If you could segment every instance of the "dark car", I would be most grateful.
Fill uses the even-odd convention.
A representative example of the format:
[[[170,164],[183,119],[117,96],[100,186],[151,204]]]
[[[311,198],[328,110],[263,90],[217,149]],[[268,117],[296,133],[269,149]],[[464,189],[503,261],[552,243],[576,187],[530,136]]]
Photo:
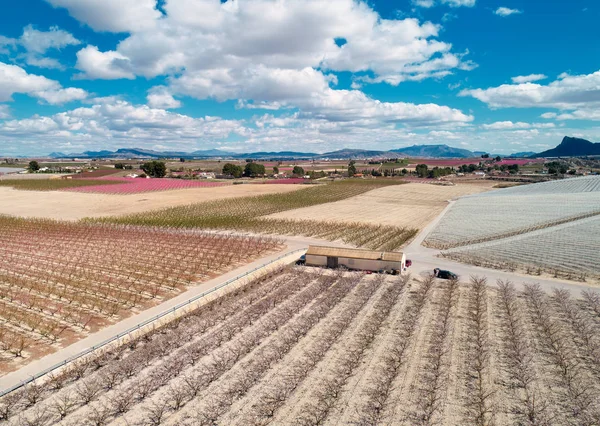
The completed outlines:
[[[458,275],[450,271],[444,270],[438,269],[440,268],[435,268],[434,271],[434,276],[441,279],[458,279]]]
[[[405,267],[409,267],[412,266],[412,260],[408,259],[405,262]]]

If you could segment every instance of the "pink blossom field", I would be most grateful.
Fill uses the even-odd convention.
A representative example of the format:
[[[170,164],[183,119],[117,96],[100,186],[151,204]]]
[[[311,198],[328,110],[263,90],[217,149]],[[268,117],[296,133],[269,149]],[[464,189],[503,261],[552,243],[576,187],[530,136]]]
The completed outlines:
[[[67,191],[93,193],[111,194],[115,194],[119,195],[171,190],[204,187],[213,187],[225,185],[228,183],[218,182],[194,181],[187,180],[163,178],[159,179],[131,178],[117,177],[108,176],[99,179],[103,180],[120,181],[120,184],[108,185],[96,185],[66,189]]]

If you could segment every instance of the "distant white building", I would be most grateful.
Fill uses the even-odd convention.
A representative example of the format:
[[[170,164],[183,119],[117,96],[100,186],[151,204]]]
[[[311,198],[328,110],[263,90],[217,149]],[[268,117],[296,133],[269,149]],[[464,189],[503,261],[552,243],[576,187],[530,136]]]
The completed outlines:
[[[215,173],[211,172],[199,172],[197,176],[202,179],[215,179]]]

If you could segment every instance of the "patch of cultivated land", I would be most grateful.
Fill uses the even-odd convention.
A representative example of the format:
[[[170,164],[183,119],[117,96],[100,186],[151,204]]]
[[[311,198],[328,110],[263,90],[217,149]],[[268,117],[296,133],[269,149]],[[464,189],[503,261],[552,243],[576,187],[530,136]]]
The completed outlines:
[[[325,221],[358,222],[382,225],[388,225],[421,229],[438,216],[447,204],[448,200],[463,196],[488,191],[495,185],[491,182],[484,181],[475,183],[463,183],[451,186],[446,186],[429,184],[413,183],[397,186],[390,186],[378,189],[343,200],[323,205],[292,210],[274,214],[266,217],[274,219],[310,220]]]
[[[152,193],[122,195],[102,194],[94,194],[59,191],[48,192],[44,191],[21,191],[5,187],[0,187],[0,214],[5,214],[24,217],[37,217],[67,220],[76,220],[88,217],[103,217],[136,213],[206,201],[228,199],[245,196],[291,192],[302,188],[302,185],[229,185],[224,187],[193,188]]]
[[[432,277],[417,279],[293,267],[256,280],[123,347],[109,349],[48,379],[0,398],[0,418],[12,425],[22,424],[213,425],[343,425],[458,425],[514,424],[595,425],[600,421],[600,294],[585,291],[578,300],[564,290],[546,294],[533,284],[518,292],[509,282],[490,287],[483,278],[471,278],[471,282],[437,281]]]
[[[464,197],[455,202],[424,241],[426,246],[445,250],[443,256],[466,263],[499,269],[518,270],[529,274],[546,275],[583,280],[587,278],[600,276],[600,260],[598,239],[600,234],[600,176],[587,176],[502,189],[492,192]]]
[[[89,181],[81,179],[46,179],[30,180],[17,179],[13,180],[0,180],[0,187],[10,187],[18,190],[41,191],[47,191],[64,190],[68,189],[72,190],[76,188],[80,189],[83,187],[116,185],[118,182],[106,181]]]
[[[195,231],[171,230],[148,227],[131,227],[21,219],[0,216],[0,375],[44,355],[66,346],[106,326],[171,298],[192,286],[252,261],[281,246],[278,241],[267,237],[262,238],[218,235]]]
[[[433,248],[446,249],[478,243],[525,233],[600,214],[600,176],[580,177],[502,189],[492,192],[464,197],[455,202],[426,239],[425,244]]]
[[[475,265],[494,268],[525,271],[530,274],[551,274],[563,276],[569,279],[578,279],[584,281],[588,278],[600,276],[600,214],[592,217],[522,234],[512,237],[461,247],[443,252],[444,257]]]
[[[327,205],[334,202],[348,199],[380,188],[405,185],[404,181],[393,179],[349,179],[326,184],[308,185],[293,193],[273,194],[240,198],[232,202],[228,200],[220,200],[113,218],[97,219],[101,222],[189,228],[200,228],[230,230],[280,235],[300,235],[333,241],[340,240],[348,244],[380,250],[394,250],[401,247],[417,233],[416,229],[408,226],[404,227],[360,222],[351,223],[338,220],[314,220],[310,218],[303,220],[277,219],[266,217],[267,215],[310,206],[315,209],[327,209]]]

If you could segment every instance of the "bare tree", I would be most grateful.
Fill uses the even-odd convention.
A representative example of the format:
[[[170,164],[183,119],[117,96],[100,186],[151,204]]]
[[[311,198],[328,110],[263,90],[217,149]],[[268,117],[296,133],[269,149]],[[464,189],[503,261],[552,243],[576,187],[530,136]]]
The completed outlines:
[[[22,394],[19,392],[12,392],[5,396],[0,399],[0,421],[5,421],[9,419],[19,407],[22,400]]]
[[[127,412],[131,407],[134,404],[135,398],[134,392],[130,389],[124,389],[119,391],[109,399],[110,406],[111,410],[114,414],[123,414]]]
[[[91,407],[91,411],[87,413],[86,419],[86,423],[92,426],[103,426],[107,425],[111,416],[111,409],[103,405],[96,405],[98,406]]]
[[[160,401],[158,402],[154,402],[148,406],[144,408],[145,412],[144,414],[142,423],[145,425],[156,426],[160,425],[168,411],[168,405],[166,401]]]
[[[60,419],[64,419],[71,411],[75,407],[77,406],[77,401],[71,392],[64,392],[52,401],[51,410],[58,415]]]
[[[92,401],[99,395],[102,390],[102,386],[98,381],[94,380],[84,380],[76,386],[75,391],[82,403],[85,405],[89,404]]]
[[[178,411],[185,403],[188,398],[188,391],[186,387],[182,385],[171,385],[168,389],[165,397],[168,405],[173,411]]]

